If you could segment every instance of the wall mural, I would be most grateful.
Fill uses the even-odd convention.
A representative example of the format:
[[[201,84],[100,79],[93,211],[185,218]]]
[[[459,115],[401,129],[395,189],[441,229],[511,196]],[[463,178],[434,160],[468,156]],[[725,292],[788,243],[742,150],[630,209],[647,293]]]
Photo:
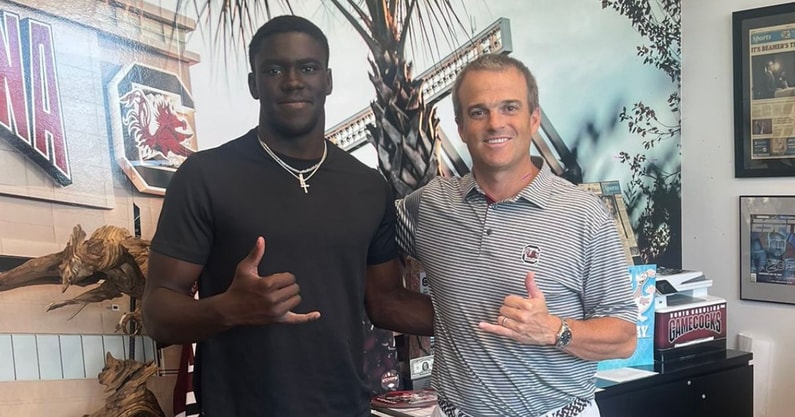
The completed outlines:
[[[527,63],[539,82],[544,127],[533,151],[545,156],[558,173],[576,182],[619,181],[644,261],[674,267],[681,266],[681,167],[679,118],[681,53],[680,1],[655,2],[583,0],[547,2],[541,0],[486,2],[473,0],[439,5],[440,10],[421,8],[437,2],[418,2],[408,40],[398,42],[402,27],[368,27],[345,2],[316,1],[270,2],[271,15],[293,12],[312,19],[329,35],[331,61],[336,89],[327,101],[327,136],[372,166],[380,165],[390,179],[396,170],[407,173],[411,183],[419,184],[428,170],[415,164],[397,167],[389,161],[401,139],[385,136],[381,126],[389,125],[406,137],[440,141],[443,151],[440,159],[449,174],[460,175],[468,171],[469,155],[457,136],[449,95],[439,93],[439,87],[451,82],[467,53],[494,47]],[[193,69],[194,77],[202,74],[209,82],[196,85],[193,92],[200,116],[196,123],[202,135],[200,147],[212,147],[231,139],[229,131],[242,132],[256,123],[255,104],[245,89],[246,62],[235,52],[224,56],[217,51],[244,51],[247,27],[245,15],[237,21],[235,5],[247,2],[231,2],[229,15],[201,15],[197,32],[189,44],[212,53],[210,61]],[[420,89],[424,90],[422,101],[399,104],[423,111],[403,111],[409,124],[403,127],[379,93],[413,96]],[[236,116],[201,113],[202,102],[219,99],[218,92],[230,102],[249,109]],[[511,47],[506,52],[484,33],[502,19],[509,20],[509,30],[495,38]],[[206,0],[174,0],[188,11],[201,10]],[[418,130],[432,127],[434,115],[439,121],[440,139]],[[254,28],[268,17],[254,15]],[[374,2],[362,11],[378,10],[380,2]],[[382,60],[367,58],[381,55],[382,51],[390,57]],[[396,18],[404,19],[401,1]],[[371,20],[376,25],[386,22],[381,18]],[[378,121],[376,131],[366,127]],[[279,8],[290,2],[291,9]],[[417,159],[433,161],[426,155]]]
[[[153,394],[143,385],[150,376],[168,371],[171,363],[167,353],[154,353],[154,344],[144,336],[135,302],[142,295],[149,241],[158,217],[161,196],[169,178],[183,160],[197,149],[189,67],[198,62],[198,55],[185,49],[185,35],[194,29],[195,22],[153,4],[140,1],[111,1],[93,0],[22,2],[0,0],[0,258],[11,262],[0,271],[0,329],[0,382],[18,382],[26,388],[40,380],[54,380],[72,394],[61,403],[51,398],[39,399],[49,391],[34,389],[20,401],[13,390],[2,390],[0,401],[4,410],[15,415],[81,415],[105,402],[105,407],[92,415],[128,415],[121,411],[149,411],[149,415],[167,415],[171,386],[159,386]],[[96,385],[99,394],[104,383],[112,392],[106,401],[75,380],[96,378],[106,364]],[[119,372],[123,369],[138,369],[131,373]]]

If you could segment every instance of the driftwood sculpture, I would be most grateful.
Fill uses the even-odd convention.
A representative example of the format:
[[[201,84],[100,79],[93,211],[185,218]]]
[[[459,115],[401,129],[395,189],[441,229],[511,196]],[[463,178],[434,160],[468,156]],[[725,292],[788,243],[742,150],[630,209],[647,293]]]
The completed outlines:
[[[108,352],[106,356],[106,365],[98,375],[98,379],[101,384],[106,386],[105,392],[112,392],[106,400],[105,406],[90,415],[84,415],[84,417],[161,417],[165,416],[154,394],[146,386],[146,380],[157,372],[157,365],[153,363],[145,364],[132,360],[119,360],[115,358]]]
[[[32,259],[17,267],[6,272],[0,272],[0,292],[33,285],[60,284],[63,292],[72,285],[83,287],[100,283],[99,286],[71,299],[52,303],[47,306],[48,311],[75,304],[82,306],[70,318],[78,314],[87,304],[112,299],[125,294],[137,298],[142,297],[148,268],[149,241],[133,237],[125,228],[109,225],[103,226],[94,231],[86,241],[86,234],[78,224],[73,230],[70,240],[62,251]],[[134,333],[139,333],[141,328],[140,308],[136,308],[133,312],[125,313],[115,329],[127,332],[129,321],[135,321]]]

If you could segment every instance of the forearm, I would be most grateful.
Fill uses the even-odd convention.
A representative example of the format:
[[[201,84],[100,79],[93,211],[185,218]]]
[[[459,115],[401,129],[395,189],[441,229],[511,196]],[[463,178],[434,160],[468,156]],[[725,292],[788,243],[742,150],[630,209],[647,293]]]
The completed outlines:
[[[578,320],[567,319],[572,335],[571,343],[565,348],[566,352],[583,359],[595,361],[629,357],[634,353],[636,344],[637,332],[635,324],[621,319],[608,317]]]
[[[207,338],[231,327],[231,323],[227,322],[221,310],[220,295],[199,300],[189,296],[163,287],[150,290],[145,296],[142,303],[142,312],[145,328],[150,337],[158,342],[166,344],[180,344],[196,342]]]
[[[434,309],[429,296],[402,288],[396,288],[388,294],[384,294],[375,301],[366,303],[367,311],[371,321],[376,327],[388,329],[406,334],[428,336],[433,336],[433,321]]]

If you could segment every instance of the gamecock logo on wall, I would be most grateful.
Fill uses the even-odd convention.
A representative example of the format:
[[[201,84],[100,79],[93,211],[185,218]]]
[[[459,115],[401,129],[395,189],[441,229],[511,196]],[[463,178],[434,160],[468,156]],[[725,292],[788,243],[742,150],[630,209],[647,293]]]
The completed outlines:
[[[177,75],[140,64],[132,64],[121,69],[109,83],[108,90],[113,139],[117,160],[127,176],[140,192],[163,195],[172,175],[185,159],[195,151],[195,135],[191,123],[194,107],[191,96]]]

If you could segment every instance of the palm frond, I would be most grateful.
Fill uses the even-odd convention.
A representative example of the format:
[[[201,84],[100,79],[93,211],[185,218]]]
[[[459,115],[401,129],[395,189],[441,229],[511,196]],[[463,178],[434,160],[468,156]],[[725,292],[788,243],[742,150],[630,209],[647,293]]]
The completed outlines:
[[[454,6],[449,0],[439,1],[435,1],[425,3],[430,7],[425,10],[419,10],[417,18],[422,34],[419,38],[434,43],[434,48],[437,52],[442,49],[439,44],[439,34],[436,28],[443,28],[441,35],[447,45],[456,45],[455,30],[457,28],[462,29],[466,34],[466,28],[456,12]],[[461,10],[466,10],[462,2]]]
[[[175,10],[179,12],[193,11],[204,33],[212,42],[215,48],[221,51],[225,63],[231,55],[238,54],[245,49],[249,40],[263,19],[268,20],[278,11],[294,14],[290,0],[177,0]]]
[[[372,33],[373,22],[365,12],[350,0],[348,0],[349,3],[359,17],[360,21],[337,0],[330,0],[337,9],[353,27],[368,46],[368,49],[373,50],[377,47]]]
[[[432,45],[433,51],[426,51],[438,55],[443,48],[439,40],[450,46],[455,46],[455,33],[465,33],[466,29],[451,0],[346,0],[321,0],[321,3],[329,4],[342,14],[367,44],[370,50],[374,51],[373,41],[390,39],[398,43],[394,45],[379,45],[391,49],[397,46],[396,50],[403,54],[407,40],[411,39],[412,45],[420,45],[425,48]],[[248,41],[261,22],[281,13],[295,14],[291,0],[177,0],[176,10],[180,12],[189,11],[196,16],[202,30],[212,42],[215,49],[220,50],[225,61],[231,54],[238,54],[245,49]],[[465,10],[462,2],[460,9]],[[396,22],[397,26],[389,25]],[[397,29],[396,33],[389,32]]]

